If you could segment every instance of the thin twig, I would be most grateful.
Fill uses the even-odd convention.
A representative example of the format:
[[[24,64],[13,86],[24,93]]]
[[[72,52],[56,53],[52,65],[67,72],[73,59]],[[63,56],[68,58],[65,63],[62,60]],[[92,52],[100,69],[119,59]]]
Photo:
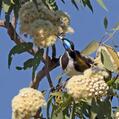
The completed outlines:
[[[16,29],[17,20],[15,16],[13,16],[12,19],[11,23],[14,28]]]
[[[47,48],[46,53],[46,60],[45,64],[47,68],[46,70],[48,82],[49,82],[49,85],[51,89],[52,91],[54,87],[53,85],[49,71],[49,65],[48,67],[49,61],[48,55],[49,51],[49,48]]]
[[[37,89],[39,86],[40,81],[47,75],[47,67],[45,66],[41,69],[43,70],[41,70],[37,73],[36,77],[32,83],[31,82],[30,87]],[[53,70],[54,69],[59,66],[59,58],[57,59],[55,59],[49,60],[48,68],[49,66],[49,72]]]
[[[55,58],[56,56],[56,46],[54,44],[52,47],[52,58]]]

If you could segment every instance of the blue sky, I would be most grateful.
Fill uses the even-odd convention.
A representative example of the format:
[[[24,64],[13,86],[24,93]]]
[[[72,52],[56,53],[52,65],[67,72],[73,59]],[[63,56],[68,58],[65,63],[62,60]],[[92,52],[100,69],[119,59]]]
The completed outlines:
[[[108,29],[111,30],[111,29],[115,24],[115,23],[119,22],[119,12],[118,14],[119,8],[119,0],[104,0],[106,5],[108,9],[108,13],[104,10],[97,4],[95,0],[91,0],[94,7],[94,13],[90,13],[92,12],[87,8],[80,8],[78,12],[73,5],[69,2],[65,5],[60,2],[60,0],[57,0],[60,6],[60,9],[65,11],[70,15],[71,19],[71,25],[74,29],[76,33],[68,35],[66,36],[75,43],[76,49],[81,50],[91,41],[94,40],[100,40],[101,38],[105,33],[106,32],[104,28],[103,21],[104,17],[107,16],[109,22]],[[22,65],[23,62],[31,56],[28,54],[15,55],[10,71],[8,68],[8,54],[10,50],[13,46],[14,44],[9,38],[4,28],[0,28],[0,58],[1,56],[0,65],[0,119],[11,119],[11,100],[18,92],[21,88],[26,87],[28,86],[31,80],[31,70],[21,71],[16,71],[15,66],[18,65]],[[59,68],[52,72],[51,71],[52,79],[56,81],[56,77],[59,73],[59,71],[62,72],[60,68]],[[47,82],[45,78],[41,83],[40,87],[39,88],[40,90],[47,89]],[[61,54],[64,52],[63,47],[62,47],[60,42],[57,42],[58,50],[57,54]],[[119,45],[119,34],[115,34],[117,35],[114,38],[114,42]],[[40,66],[39,69],[41,68]]]

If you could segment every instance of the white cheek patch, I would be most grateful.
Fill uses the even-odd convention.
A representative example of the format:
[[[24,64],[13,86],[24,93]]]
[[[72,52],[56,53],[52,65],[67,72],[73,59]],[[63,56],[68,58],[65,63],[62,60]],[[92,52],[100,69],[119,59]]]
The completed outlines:
[[[68,53],[67,53],[69,60],[68,64],[65,70],[64,70],[68,76],[70,76],[82,74],[82,73],[79,72],[75,70],[74,65],[73,59],[71,57],[70,58]]]

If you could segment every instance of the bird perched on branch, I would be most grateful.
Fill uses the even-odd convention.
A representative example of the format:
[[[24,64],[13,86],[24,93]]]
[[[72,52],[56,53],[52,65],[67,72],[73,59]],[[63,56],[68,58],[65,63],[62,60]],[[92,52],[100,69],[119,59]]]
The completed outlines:
[[[63,56],[60,57],[60,65],[64,71],[65,71],[67,75],[71,76],[81,74],[87,69],[91,67],[91,64],[93,64],[93,60],[90,58],[86,56],[83,56],[79,51],[75,50],[73,42],[65,38],[62,39],[63,45],[66,51],[63,55]]]

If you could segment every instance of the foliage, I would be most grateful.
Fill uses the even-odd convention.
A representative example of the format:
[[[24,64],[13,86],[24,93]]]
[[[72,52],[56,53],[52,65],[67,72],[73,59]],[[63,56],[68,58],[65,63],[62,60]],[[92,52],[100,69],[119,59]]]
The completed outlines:
[[[108,33],[105,41],[102,40],[98,41],[93,40],[91,43],[89,43],[87,47],[78,54],[79,58],[79,61],[83,64],[77,64],[83,67],[79,68],[84,69],[85,69],[83,66],[87,66],[87,63],[91,63],[89,65],[93,67],[89,67],[87,68],[97,67],[109,74],[108,75],[107,77],[102,74],[101,75],[104,80],[105,84],[109,86],[109,88],[106,95],[105,96],[88,98],[83,98],[75,99],[72,95],[68,94],[68,93],[65,87],[67,83],[71,78],[69,75],[67,80],[66,76],[62,75],[58,78],[58,82],[56,86],[54,86],[54,83],[51,77],[49,72],[54,69],[58,66],[61,65],[59,61],[61,57],[59,58],[56,57],[57,53],[55,44],[51,45],[52,50],[50,55],[49,51],[49,47],[45,48],[39,48],[39,47],[34,50],[34,43],[32,42],[24,42],[20,39],[19,35],[14,37],[13,36],[15,31],[13,31],[11,39],[16,42],[16,44],[10,51],[8,57],[8,66],[9,70],[13,59],[13,55],[19,54],[17,55],[24,53],[29,53],[33,56],[32,57],[26,60],[23,64],[23,66],[16,66],[17,71],[18,70],[23,70],[32,69],[32,79],[33,81],[31,87],[33,88],[37,88],[38,90],[39,83],[46,75],[51,89],[49,93],[46,110],[47,114],[46,117],[43,117],[42,108],[38,114],[34,115],[35,118],[40,115],[39,119],[40,118],[55,119],[72,119],[79,118],[84,119],[88,118],[93,119],[110,119],[114,118],[116,110],[118,113],[118,107],[112,107],[112,101],[114,97],[119,98],[118,92],[119,88],[119,54],[115,49],[115,48],[108,45],[107,42],[108,40],[112,39],[115,34],[115,33],[119,31],[119,23],[109,32],[107,31],[108,27],[108,21],[107,17],[104,17],[104,27],[105,29]],[[10,26],[8,25],[12,22],[11,18],[13,14],[14,16],[16,21],[19,20],[19,11],[22,7],[25,2],[31,1],[31,0],[1,0],[0,3],[0,14],[2,9],[3,10],[5,15],[5,26],[8,30],[9,31]],[[82,6],[87,7],[93,12],[94,12],[93,7],[90,0],[70,0],[73,6],[74,5],[77,10],[79,9],[80,5],[84,5]],[[53,13],[58,13],[56,12],[60,9],[57,3],[57,0],[42,0],[42,1],[45,5],[47,9]],[[105,10],[107,11],[108,10],[103,0],[96,0],[99,5]],[[65,34],[61,33],[63,34],[56,34],[57,39],[64,43],[63,39],[65,35]],[[36,71],[38,70],[38,66],[42,63],[40,62],[44,63],[44,66],[41,71],[40,70],[37,75]],[[76,52],[69,44],[67,46],[71,48],[68,49],[64,46],[67,51],[67,53],[69,49],[74,53],[73,56]],[[38,10],[39,5],[37,1],[38,0],[32,0],[35,5],[37,9]],[[61,0],[61,2],[65,5],[67,4],[67,0]],[[92,57],[90,58],[87,56],[92,54],[95,53],[95,58]],[[85,70],[79,74],[84,76]],[[92,77],[98,75],[99,72],[96,72],[97,75],[92,71],[94,74]],[[81,58],[83,57],[84,62],[81,62],[80,58]],[[64,82],[61,78],[65,78]],[[99,78],[100,80],[100,77],[95,77],[95,78]],[[71,40],[67,40],[67,42],[69,41]],[[14,30],[16,27],[15,25]],[[88,61],[91,60],[92,62]],[[15,41],[18,40],[18,42]],[[50,19],[45,19],[48,20]],[[30,34],[25,34],[28,35]],[[74,63],[75,64],[76,60]]]

